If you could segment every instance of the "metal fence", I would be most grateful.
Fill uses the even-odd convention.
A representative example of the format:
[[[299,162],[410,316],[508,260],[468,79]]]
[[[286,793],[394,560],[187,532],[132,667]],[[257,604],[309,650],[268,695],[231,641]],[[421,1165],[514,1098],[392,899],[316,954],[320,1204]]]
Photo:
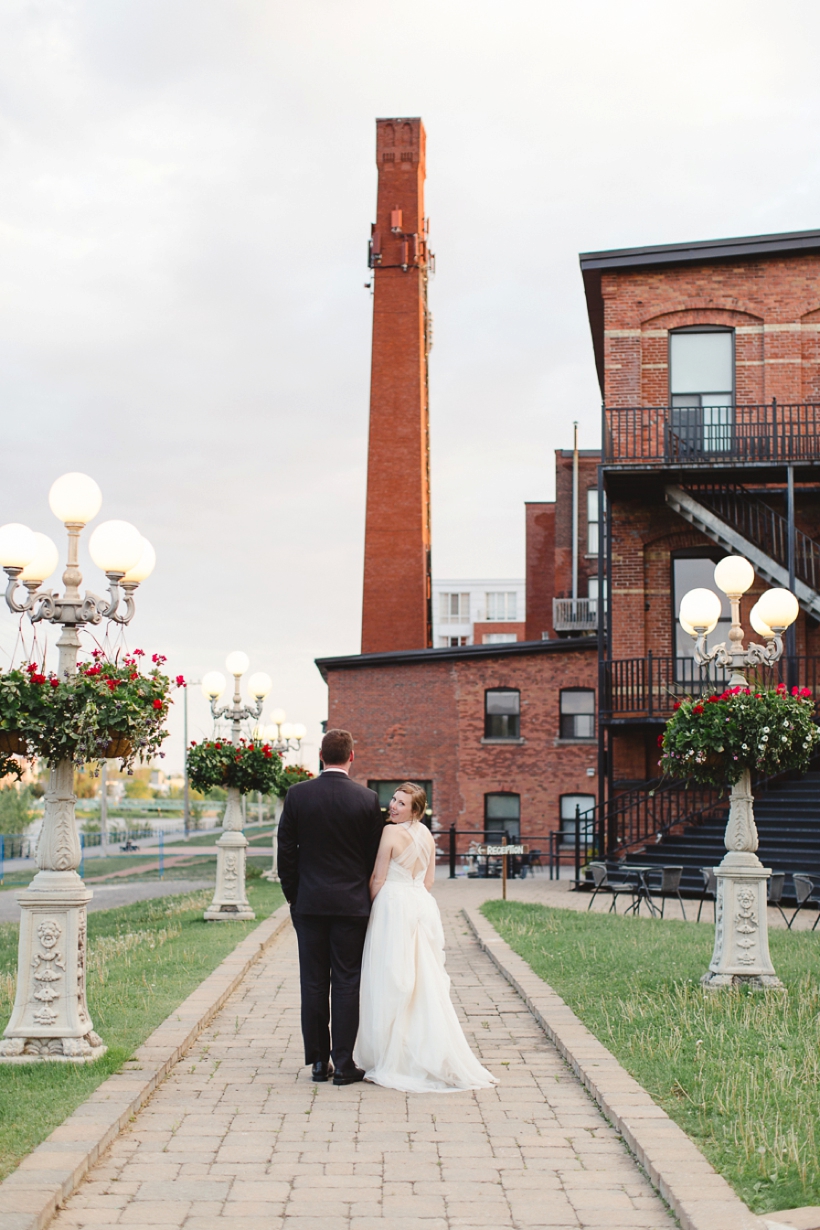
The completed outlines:
[[[490,830],[457,830],[454,824],[446,830],[441,830],[433,834],[436,841],[438,861],[448,863],[449,878],[456,878],[458,866],[466,867],[468,875],[480,878],[499,878],[501,873],[501,859],[496,857],[479,855],[475,850],[478,845],[499,841],[503,833]],[[543,861],[548,855],[548,835],[507,837],[509,844],[526,844],[529,848],[528,854],[522,857],[509,856],[509,876],[520,875],[523,868],[526,872],[543,865]]]
[[[686,408],[669,406],[604,408],[604,464],[654,464],[710,466],[740,462],[767,462],[784,464],[820,460],[820,405],[812,403],[780,405],[775,401],[763,404]]]

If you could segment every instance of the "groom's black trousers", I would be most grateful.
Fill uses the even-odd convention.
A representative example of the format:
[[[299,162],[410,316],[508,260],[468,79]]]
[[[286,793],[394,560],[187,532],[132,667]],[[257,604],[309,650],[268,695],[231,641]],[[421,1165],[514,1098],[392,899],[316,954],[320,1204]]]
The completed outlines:
[[[368,922],[367,916],[350,916],[301,914],[291,911],[298,942],[301,994],[301,1021],[306,1063],[325,1062],[332,1056],[334,1069],[342,1074],[354,1068],[353,1051],[359,1024],[359,992],[363,949]],[[331,1009],[332,1013],[332,1048],[331,1043]]]

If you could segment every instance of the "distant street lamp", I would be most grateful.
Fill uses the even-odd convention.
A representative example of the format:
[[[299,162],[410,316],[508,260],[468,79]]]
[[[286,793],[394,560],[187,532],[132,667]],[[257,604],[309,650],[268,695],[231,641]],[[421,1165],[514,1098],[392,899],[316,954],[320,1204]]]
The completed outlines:
[[[286,722],[286,712],[282,709],[276,709],[270,715],[270,724],[264,728],[264,737],[271,747],[281,755],[291,752],[298,752],[301,748],[301,743],[307,732],[306,726],[298,723],[294,724]]]
[[[44,803],[44,818],[35,858],[38,871],[28,888],[17,896],[22,909],[20,928],[17,989],[13,1012],[0,1045],[0,1060],[59,1059],[83,1062],[101,1056],[107,1048],[93,1028],[86,1001],[86,908],[93,895],[77,872],[82,856],[75,819],[74,762],[69,756],[51,767]],[[92,558],[108,578],[108,596],[79,592],[83,577],[77,565],[81,530],[98,514],[103,499],[97,483],[85,474],[69,473],[56,480],[49,493],[50,510],[64,523],[68,536],[67,566],[63,574],[64,594],[40,588],[58,566],[59,552],[52,540],[17,523],[0,527],[0,563],[9,579],[4,599],[13,614],[27,614],[32,623],[46,622],[61,626],[58,675],[61,679],[76,675],[80,627],[107,619],[127,625],[134,616],[134,590],[154,569],[155,555],[152,546],[127,522],[111,521],[100,524],[91,535],[89,547]],[[27,593],[18,597],[20,585]]]
[[[217,872],[214,899],[204,915],[205,920],[254,919],[255,915],[247,898],[245,880],[247,840],[242,832],[243,820],[240,791],[237,787],[228,787],[222,835],[217,842]],[[266,673],[255,673],[248,682],[248,689],[255,702],[249,706],[242,704],[240,678],[248,670],[249,659],[243,652],[232,652],[226,660],[226,668],[234,678],[234,692],[231,704],[218,707],[218,701],[226,686],[226,680],[220,672],[207,672],[202,679],[202,692],[209,701],[214,721],[229,717],[231,730],[230,742],[235,745],[240,742],[242,721],[260,718],[265,698],[273,685]]]
[[[766,882],[771,874],[757,856],[758,836],[754,818],[750,771],[746,768],[731,790],[730,812],[724,839],[727,852],[720,865],[714,869],[717,882],[715,944],[709,970],[700,981],[707,988],[719,988],[742,983],[779,989],[782,985],[773,968],[768,947]],[[749,615],[753,629],[768,643],[744,648],[740,612],[741,599],[755,581],[752,565],[742,556],[727,556],[715,567],[715,582],[731,601],[730,644],[721,643],[708,651],[705,638],[716,627],[721,611],[721,599],[709,589],[690,590],[681,601],[679,620],[684,630],[696,640],[694,658],[702,668],[714,663],[732,670],[729,687],[749,687],[744,669],[760,665],[773,666],[783,654],[783,634],[794,622],[800,609],[796,597],[786,589],[772,589],[763,594]]]

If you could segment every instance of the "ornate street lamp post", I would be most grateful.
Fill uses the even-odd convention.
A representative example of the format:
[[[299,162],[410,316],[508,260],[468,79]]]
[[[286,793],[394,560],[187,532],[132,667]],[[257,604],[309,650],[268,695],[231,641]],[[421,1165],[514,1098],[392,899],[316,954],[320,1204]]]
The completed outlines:
[[[240,791],[237,787],[228,787],[222,835],[217,842],[217,865],[216,886],[213,901],[203,915],[206,920],[254,919],[255,915],[248,901],[245,884],[246,852],[248,842],[243,833],[243,820]],[[264,701],[272,685],[270,677],[264,673],[256,673],[249,679],[248,688],[255,702],[249,706],[242,705],[240,679],[250,666],[248,656],[241,652],[233,652],[226,658],[226,668],[234,676],[234,691],[232,703],[219,708],[218,701],[225,688],[225,678],[218,672],[207,672],[203,678],[202,690],[211,707],[211,712],[215,721],[228,716],[231,729],[230,740],[232,744],[239,744],[242,721],[260,718]]]
[[[0,1061],[28,1062],[34,1060],[88,1061],[97,1058],[108,1049],[93,1028],[86,1001],[86,908],[93,895],[77,873],[81,852],[75,819],[74,762],[69,757],[52,766],[44,802],[44,818],[35,858],[38,871],[28,888],[16,896],[22,908],[19,940],[17,989],[12,1015],[0,1045]],[[9,579],[4,599],[12,613],[27,615],[32,623],[46,622],[61,626],[58,675],[62,679],[76,675],[80,627],[107,619],[127,625],[134,615],[134,590],[153,570],[155,558],[152,546],[128,522],[110,521],[98,526],[88,543],[93,560],[106,574],[110,588],[106,597],[80,592],[82,576],[78,566],[79,537],[86,524],[97,515],[103,498],[97,483],[87,476],[72,472],[55,481],[49,493],[50,508],[64,524],[69,538],[63,595],[40,587],[58,565],[59,551],[49,539],[17,524],[0,528],[0,563]]]
[[[286,721],[286,712],[282,709],[275,709],[270,715],[271,722],[260,732],[273,749],[282,756],[290,752],[298,752],[301,748],[301,744],[308,730],[302,723],[291,724]],[[272,832],[272,864],[270,869],[262,874],[264,878],[272,882],[278,882],[277,857],[277,842],[279,821],[283,804],[282,799],[277,799],[274,805],[274,818]]]
[[[730,811],[724,839],[727,852],[720,865],[714,869],[717,885],[714,951],[708,972],[700,980],[709,989],[742,984],[767,988],[781,988],[769,955],[767,925],[767,881],[772,872],[757,858],[758,836],[754,818],[750,771],[746,768],[731,790]],[[740,600],[752,585],[755,575],[751,564],[741,556],[727,556],[715,567],[715,581],[731,603],[731,624],[728,647],[724,642],[707,651],[706,637],[716,627],[721,611],[721,599],[709,589],[690,590],[681,601],[680,624],[696,641],[694,659],[703,669],[713,663],[732,669],[728,687],[749,687],[744,669],[760,665],[772,666],[783,656],[783,632],[795,621],[799,608],[797,600],[787,589],[772,589],[763,594],[749,615],[752,627],[768,643],[744,645],[740,614]]]

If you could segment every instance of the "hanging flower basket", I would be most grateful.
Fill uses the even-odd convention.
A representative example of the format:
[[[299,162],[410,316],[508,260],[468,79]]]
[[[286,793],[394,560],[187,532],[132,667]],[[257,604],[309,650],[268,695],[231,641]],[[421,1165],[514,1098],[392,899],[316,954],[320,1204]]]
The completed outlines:
[[[0,752],[9,755],[19,755],[26,756],[28,753],[28,745],[25,739],[18,730],[0,730]]]
[[[282,772],[280,784],[276,792],[280,797],[284,797],[291,786],[300,782],[309,780],[313,778],[314,774],[302,766],[285,766]]]
[[[130,740],[122,736],[113,733],[102,754],[102,758],[109,759],[113,759],[117,758],[126,759],[130,756],[133,750],[133,746]]]
[[[258,792],[265,794],[278,793],[283,771],[281,757],[266,743],[243,739],[235,745],[227,740],[214,740],[192,743],[187,754],[187,765],[190,784],[197,790],[206,793],[215,787],[235,787],[243,794]]]
[[[722,787],[734,785],[746,769],[765,777],[792,770],[802,772],[806,770],[820,743],[820,730],[814,720],[815,704],[809,688],[793,688],[790,695],[784,683],[774,689],[755,691],[748,687],[733,687],[707,698],[687,699],[676,703],[675,710],[658,742],[662,754],[659,763],[664,775]]]

